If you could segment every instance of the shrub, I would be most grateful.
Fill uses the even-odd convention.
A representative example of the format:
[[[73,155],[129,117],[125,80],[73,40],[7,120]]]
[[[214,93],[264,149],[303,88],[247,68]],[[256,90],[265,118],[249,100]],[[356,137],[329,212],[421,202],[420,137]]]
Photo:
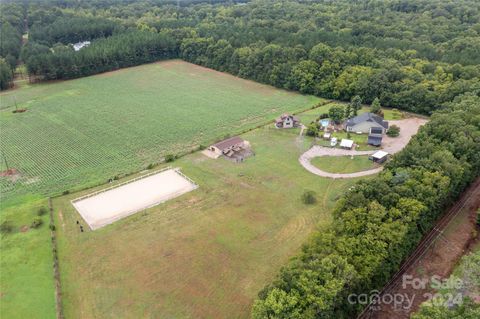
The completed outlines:
[[[319,119],[325,119],[329,117],[329,114],[327,113],[322,113],[319,117]]]
[[[37,211],[37,216],[42,216],[46,214],[47,213],[47,209],[44,207],[40,207]]]
[[[70,191],[68,190],[66,190],[61,194],[66,195],[70,194]]]
[[[11,222],[12,221],[7,220],[0,224],[0,232],[3,234],[7,234],[13,232],[13,226]]]
[[[313,191],[305,191],[302,195],[302,202],[307,205],[311,205],[316,203],[316,193]]]
[[[43,220],[39,217],[35,217],[31,225],[31,228],[35,228],[34,229],[39,227],[43,224]]]
[[[51,231],[55,231],[56,228],[54,224],[50,224],[49,227]]]
[[[309,136],[316,137],[318,134],[319,129],[317,125],[318,124],[312,123],[307,127],[306,135]]]
[[[168,162],[172,162],[176,159],[175,155],[171,154],[167,154],[165,157],[165,162],[170,163]]]
[[[477,226],[480,226],[480,209],[478,210],[477,211],[477,217],[476,222]]]
[[[154,168],[155,164],[151,163],[147,166],[147,169],[151,169]]]
[[[394,125],[390,126],[387,132],[387,135],[391,137],[398,137],[400,133],[400,127],[396,126],[397,125]]]
[[[198,147],[198,150],[201,151],[206,149],[206,146],[202,144],[201,143]]]

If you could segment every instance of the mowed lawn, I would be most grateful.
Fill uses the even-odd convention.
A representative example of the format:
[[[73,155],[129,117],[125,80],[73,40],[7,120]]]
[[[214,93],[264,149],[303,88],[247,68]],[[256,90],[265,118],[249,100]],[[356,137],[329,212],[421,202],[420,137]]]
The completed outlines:
[[[209,159],[199,152],[185,156],[172,164],[200,185],[198,189],[173,200],[134,215],[95,231],[80,232],[77,220],[86,225],[70,203],[71,199],[94,190],[72,194],[55,199],[54,204],[58,235],[64,311],[67,318],[249,318],[252,301],[265,284],[271,281],[288,259],[297,254],[315,227],[322,227],[330,223],[330,214],[336,200],[355,180],[324,179],[307,172],[298,162],[298,158],[313,142],[308,138],[298,138],[299,129],[277,130],[270,125],[242,135],[251,143],[256,155],[237,165],[224,159]],[[314,205],[304,205],[300,198],[305,190],[316,191],[318,202]]]
[[[0,171],[6,170],[6,161],[9,167],[17,170],[18,174],[10,178],[0,177],[0,190],[4,200],[27,194],[51,195],[95,185],[121,174],[136,172],[153,163],[160,163],[166,154],[182,154],[222,138],[228,134],[236,134],[271,120],[283,112],[304,110],[318,103],[319,98],[284,91],[178,60],[171,60],[63,82],[30,85],[0,94],[0,125],[1,129],[0,148],[2,157]],[[26,108],[27,112],[14,114],[15,104],[20,108]]]
[[[368,155],[363,156],[342,156],[332,157],[328,156],[316,157],[311,160],[311,163],[315,166],[324,171],[332,173],[352,173],[372,169],[376,167],[376,166],[372,161],[368,159]]]
[[[12,232],[6,234],[2,232],[0,240],[1,251],[0,266],[0,318],[29,318],[48,319],[56,317],[53,272],[53,261],[48,213],[40,217],[44,223],[38,228],[34,229],[30,227],[39,207],[47,207],[47,200],[33,200],[26,204],[20,205],[2,210],[0,217],[0,225],[8,221],[12,227]]]

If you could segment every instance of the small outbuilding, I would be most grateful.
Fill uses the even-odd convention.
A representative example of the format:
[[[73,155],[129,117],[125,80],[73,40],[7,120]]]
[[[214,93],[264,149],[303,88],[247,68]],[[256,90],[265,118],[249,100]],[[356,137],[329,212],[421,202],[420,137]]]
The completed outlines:
[[[331,133],[327,132],[326,131],[323,135],[323,139],[326,140],[330,140],[331,138]]]
[[[373,162],[377,163],[381,163],[385,162],[388,158],[389,153],[384,151],[377,151],[377,152],[371,155],[370,158]]]
[[[300,120],[296,117],[292,115],[285,113],[275,120],[275,127],[278,128],[291,128],[298,127],[300,124]]]
[[[352,140],[346,139],[342,139],[340,143],[340,147],[346,149],[352,149],[354,144],[354,141]]]
[[[210,146],[208,149],[208,151],[214,154],[212,157],[217,158],[223,156],[226,158],[235,162],[242,162],[246,158],[254,154],[251,150],[249,142],[244,140],[237,136],[235,136],[219,142]]]

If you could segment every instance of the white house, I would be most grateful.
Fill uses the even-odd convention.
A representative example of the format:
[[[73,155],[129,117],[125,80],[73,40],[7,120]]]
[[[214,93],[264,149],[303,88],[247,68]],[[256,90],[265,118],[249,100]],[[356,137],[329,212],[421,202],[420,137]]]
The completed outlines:
[[[300,124],[300,120],[296,117],[292,115],[288,114],[285,113],[275,120],[275,127],[278,128],[289,128],[298,127]]]

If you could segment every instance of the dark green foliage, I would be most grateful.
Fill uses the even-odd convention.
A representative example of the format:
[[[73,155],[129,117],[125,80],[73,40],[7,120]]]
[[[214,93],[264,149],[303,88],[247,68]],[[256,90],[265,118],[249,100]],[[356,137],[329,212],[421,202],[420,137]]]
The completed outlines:
[[[339,106],[334,106],[329,109],[329,113],[328,113],[331,120],[338,124],[345,118],[345,112],[343,107]]]
[[[400,133],[400,127],[399,127],[396,125],[391,125],[388,129],[387,134],[388,136],[393,137],[398,137]]]
[[[42,216],[46,214],[47,214],[48,210],[44,207],[40,207],[37,211],[37,216]]]
[[[316,193],[313,191],[306,191],[302,194],[301,198],[302,202],[307,205],[311,205],[316,203],[317,201],[316,197]]]
[[[173,162],[176,158],[176,156],[172,154],[168,154],[164,157],[166,158],[164,159],[166,163]]]
[[[381,112],[381,107],[380,100],[377,98],[375,98],[371,105],[370,112],[376,114],[380,114]]]
[[[93,41],[91,45],[76,52],[72,48],[59,46],[57,50],[34,55],[25,53],[28,58],[26,62],[29,74],[39,76],[45,79],[63,79],[74,78],[109,71],[120,68],[137,65],[164,59],[176,57],[176,45],[174,39],[163,34],[138,31],[131,31],[99,40]]]
[[[0,232],[3,234],[7,234],[12,233],[14,228],[12,222],[8,220],[5,220],[4,222],[0,224]]]
[[[318,136],[319,128],[317,123],[313,122],[309,124],[306,131],[306,135],[309,136],[314,137]]]
[[[155,167],[155,164],[151,163],[145,168],[147,169],[151,169]]]
[[[35,229],[39,227],[43,224],[43,220],[39,217],[35,217],[31,225],[32,226],[30,227]]]
[[[0,59],[0,90],[4,90],[9,88],[12,86],[13,74],[12,70],[10,66],[5,60],[6,59]]]
[[[476,221],[477,226],[480,226],[480,208],[477,212],[477,216]]]
[[[332,226],[316,233],[312,241],[305,245],[301,254],[283,269],[276,280],[259,293],[259,299],[254,302],[252,318],[353,318],[362,309],[362,305],[351,305],[346,298],[351,293],[365,293],[381,288],[398,269],[401,263],[443,212],[480,172],[478,157],[480,153],[480,127],[477,122],[480,117],[480,97],[473,95],[465,95],[457,98],[453,103],[446,104],[442,110],[436,113],[411,141],[404,150],[394,156],[380,175],[372,179],[360,181],[339,200],[334,211]],[[329,268],[324,265],[332,264],[332,258],[336,258],[336,267]]]
[[[324,119],[329,118],[329,114],[327,113],[322,113],[319,117],[319,119]]]

